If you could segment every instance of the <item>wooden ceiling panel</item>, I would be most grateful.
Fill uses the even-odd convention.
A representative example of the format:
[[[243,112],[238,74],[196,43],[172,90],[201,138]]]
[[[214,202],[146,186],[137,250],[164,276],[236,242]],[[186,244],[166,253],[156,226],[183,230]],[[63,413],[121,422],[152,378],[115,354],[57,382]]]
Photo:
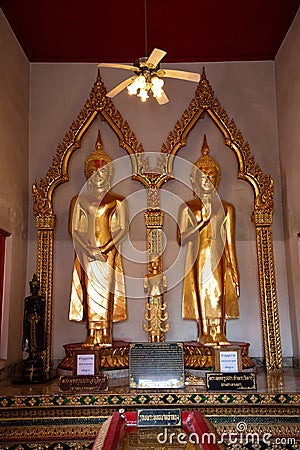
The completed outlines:
[[[126,1],[122,0],[102,1],[91,0],[84,2],[77,0],[70,1],[46,0],[41,1],[33,0],[0,0],[0,6],[28,58],[32,62],[133,62],[137,57],[148,55],[155,46],[168,52],[164,62],[267,60],[274,59],[299,7],[300,0],[253,0],[249,1],[233,0],[213,0],[209,1],[195,0],[136,0]]]

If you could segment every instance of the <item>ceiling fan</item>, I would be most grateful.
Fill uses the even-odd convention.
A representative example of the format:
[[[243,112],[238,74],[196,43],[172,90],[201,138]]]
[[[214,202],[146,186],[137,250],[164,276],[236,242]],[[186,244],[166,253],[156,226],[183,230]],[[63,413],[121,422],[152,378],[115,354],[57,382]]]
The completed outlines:
[[[195,82],[199,82],[200,78],[200,74],[192,72],[160,68],[160,62],[168,52],[155,48],[151,53],[149,57],[140,58],[134,61],[133,65],[109,63],[100,63],[97,67],[107,67],[123,69],[132,71],[135,75],[126,79],[106,94],[108,97],[112,98],[118,94],[124,89],[127,88],[129,95],[137,95],[144,102],[149,96],[150,91],[160,105],[167,103],[169,100],[163,89],[164,81],[162,78],[175,78]]]

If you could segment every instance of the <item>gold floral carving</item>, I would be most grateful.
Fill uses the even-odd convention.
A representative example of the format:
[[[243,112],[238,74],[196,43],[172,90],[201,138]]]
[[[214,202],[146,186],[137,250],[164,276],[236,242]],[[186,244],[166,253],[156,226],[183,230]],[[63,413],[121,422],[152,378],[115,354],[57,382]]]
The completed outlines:
[[[40,279],[42,292],[46,295],[47,307],[47,359],[49,368],[51,349],[51,327],[53,252],[53,232],[55,224],[55,217],[53,209],[53,193],[56,187],[68,180],[68,164],[72,153],[80,147],[82,137],[98,114],[107,122],[119,138],[119,145],[132,157],[133,179],[137,179],[148,189],[160,188],[162,184],[172,178],[172,166],[175,154],[186,145],[188,135],[200,118],[207,114],[213,121],[223,135],[225,144],[234,152],[238,163],[238,178],[245,180],[252,186],[254,193],[254,208],[252,219],[256,229],[257,243],[257,261],[259,276],[264,351],[267,371],[277,371],[282,369],[282,358],[273,251],[272,230],[274,183],[271,175],[264,174],[250,151],[249,144],[244,141],[241,131],[237,128],[234,120],[229,118],[216,97],[203,69],[202,76],[190,105],[183,113],[181,119],[177,121],[174,128],[169,134],[166,143],[162,144],[161,152],[162,158],[158,165],[158,170],[151,171],[143,154],[143,146],[138,143],[136,137],[106,94],[106,90],[99,73],[88,100],[58,147],[50,168],[39,184],[35,180],[32,189],[34,204],[34,213],[39,231],[38,236],[37,269]],[[152,216],[147,217],[147,227],[154,220],[156,228],[161,226],[155,221],[161,218]]]
[[[54,237],[54,233],[53,229],[46,229],[42,228],[38,229],[37,244],[37,264],[36,271],[38,278],[40,281],[40,293],[46,299],[45,308],[45,350],[43,356],[47,373],[50,373],[51,361],[51,338],[53,294],[53,259]],[[54,225],[54,219],[51,215],[51,221]]]
[[[73,121],[69,130],[65,135],[62,142],[57,147],[56,154],[53,158],[52,165],[48,170],[46,174],[45,179],[41,179],[39,185],[35,179],[32,188],[33,194],[34,208],[33,208],[35,216],[42,215],[53,215],[52,195],[57,186],[69,180],[68,169],[68,164],[72,153],[80,147],[81,143],[81,138],[98,114],[108,123],[119,137],[119,143],[120,147],[125,149],[131,156],[144,151],[141,143],[140,145],[136,138],[135,133],[131,130],[127,121],[123,119],[120,112],[116,110],[110,98],[106,97],[107,92],[102,80],[99,71],[90,95],[75,121]],[[135,164],[135,158],[132,158],[133,164]]]
[[[245,142],[241,132],[237,127],[234,120],[229,118],[226,112],[221,106],[207,78],[204,69],[194,97],[176,125],[161,148],[161,152],[175,155],[180,149],[186,145],[187,136],[200,118],[207,114],[217,126],[224,138],[225,143],[235,154],[238,164],[238,173],[237,177],[246,181],[252,186],[254,193],[254,209],[252,217],[256,230],[257,242],[257,261],[259,276],[261,313],[262,317],[263,339],[266,367],[268,371],[282,370],[282,356],[278,310],[271,225],[274,208],[273,198],[274,194],[274,182],[272,176],[263,173],[255,158],[250,152],[249,143]],[[168,171],[172,173],[172,158],[168,158]]]
[[[51,357],[51,339],[53,290],[53,250],[55,219],[53,208],[53,193],[59,185],[69,180],[68,167],[71,155],[81,146],[81,139],[99,113],[102,120],[107,122],[119,138],[119,144],[131,157],[134,174],[137,169],[137,155],[143,152],[143,147],[138,142],[134,133],[130,128],[128,122],[122,118],[121,114],[114,106],[111,100],[106,95],[107,91],[98,71],[97,77],[89,96],[77,117],[72,123],[69,130],[65,135],[62,142],[58,146],[51,166],[48,170],[45,177],[38,184],[35,179],[32,186],[33,204],[33,212],[35,216],[38,230],[37,245],[37,272],[41,287],[41,293],[46,297],[46,317],[45,321],[46,337],[45,364],[46,373],[50,371]]]

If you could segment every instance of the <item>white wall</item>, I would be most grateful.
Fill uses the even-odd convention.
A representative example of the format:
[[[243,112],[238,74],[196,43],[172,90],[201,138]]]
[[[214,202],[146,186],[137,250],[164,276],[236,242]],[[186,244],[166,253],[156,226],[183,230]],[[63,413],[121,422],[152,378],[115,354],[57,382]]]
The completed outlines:
[[[3,14],[0,9],[0,52],[1,56],[0,73],[0,146],[1,166],[0,189],[0,228],[12,234],[10,236],[6,256],[6,272],[4,292],[4,326],[1,340],[0,369],[21,359],[22,355],[23,307],[28,284],[26,278],[28,197],[28,151],[29,129],[29,88],[30,66],[28,61],[20,47]]]
[[[279,306],[284,356],[292,356],[289,305],[287,287],[283,230],[279,158],[277,142],[277,131],[274,68],[273,62],[248,62],[244,63],[205,63],[207,76],[220,102],[230,117],[234,119],[264,173],[272,174],[275,181],[275,208],[273,232]],[[257,273],[255,230],[250,218],[253,207],[253,189],[245,182],[237,179],[237,165],[234,155],[224,144],[223,139],[216,127],[205,116],[191,132],[186,146],[177,155],[193,163],[199,157],[204,133],[206,133],[212,154],[221,165],[222,177],[219,195],[235,205],[237,213],[237,247],[241,276],[240,319],[228,321],[227,331],[229,339],[249,342],[251,356],[263,356]],[[31,64],[31,75],[30,180],[43,178],[51,162],[57,147],[82,108],[96,78],[97,68],[96,64]],[[83,173],[84,158],[94,149],[98,128],[101,129],[105,150],[114,159],[124,156],[126,152],[118,146],[118,140],[107,124],[97,120],[84,138],[82,146],[73,156],[70,166],[70,181],[57,189],[55,196],[55,211],[57,215],[54,286],[54,359],[60,359],[64,356],[63,344],[82,341],[85,337],[85,325],[68,321],[68,314],[73,256],[73,247],[67,232],[68,209],[71,197],[79,192],[85,181]],[[169,133],[188,106],[196,87],[193,83],[166,79],[165,88],[171,102],[159,107],[153,100],[143,104],[123,92],[114,98],[114,103],[144,146],[145,151],[159,152]],[[181,283],[166,293],[171,329],[166,336],[167,340],[191,340],[196,338],[196,323],[181,319]],[[139,340],[147,341],[147,335],[142,329],[146,298],[138,299],[128,298],[128,321],[114,325],[114,339]],[[36,247],[36,231],[33,216],[29,214],[28,264],[27,278],[31,277],[35,269]],[[164,229],[168,236],[170,249],[165,258],[165,268],[171,264],[176,251],[175,234],[175,221],[166,218]],[[120,70],[102,69],[102,79],[109,90],[129,74]],[[138,216],[129,236],[139,249],[144,249],[145,226]],[[138,265],[125,261],[125,272],[136,274],[142,279],[146,272],[145,264]],[[173,64],[166,67],[201,72],[203,63],[191,64]],[[138,182],[128,179],[122,189],[122,193],[130,194],[142,188]],[[177,193],[179,188],[175,180],[166,184],[164,189]],[[185,191],[185,195],[191,195],[191,191]]]
[[[282,189],[284,218],[285,241],[286,247],[288,282],[288,296],[290,305],[293,346],[293,353],[299,362],[300,350],[300,331],[299,327],[300,319],[300,276],[299,239],[297,235],[300,231],[300,191],[299,186],[300,154],[299,150],[300,136],[300,61],[298,56],[300,52],[300,10],[299,10],[287,35],[277,55],[275,62],[276,88],[278,120],[279,148],[283,191]]]

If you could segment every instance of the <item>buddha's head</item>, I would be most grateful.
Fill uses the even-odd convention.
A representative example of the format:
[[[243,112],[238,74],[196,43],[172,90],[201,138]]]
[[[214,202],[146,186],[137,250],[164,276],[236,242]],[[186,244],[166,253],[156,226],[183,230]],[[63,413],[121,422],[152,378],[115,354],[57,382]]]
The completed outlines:
[[[34,274],[32,279],[29,283],[31,292],[33,294],[37,294],[39,290],[40,286],[40,284],[39,282],[36,274]]]
[[[220,166],[210,155],[210,150],[207,143],[206,134],[204,137],[201,151],[202,155],[196,162],[192,170],[191,176],[191,180],[194,191],[195,190],[208,193],[218,188],[221,176]]]
[[[112,174],[112,168],[111,159],[104,151],[100,133],[98,130],[98,135],[95,148],[93,152],[87,157],[85,161],[84,171],[87,181],[89,178],[91,183],[100,187],[109,184]]]

